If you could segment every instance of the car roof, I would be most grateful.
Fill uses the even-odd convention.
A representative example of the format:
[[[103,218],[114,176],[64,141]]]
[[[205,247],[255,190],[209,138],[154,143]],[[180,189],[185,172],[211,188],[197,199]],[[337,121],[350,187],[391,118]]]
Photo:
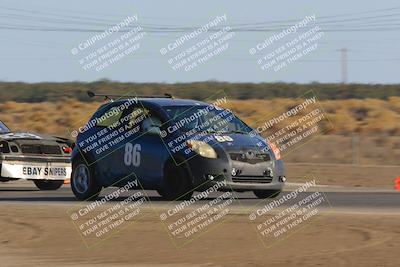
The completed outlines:
[[[165,98],[138,98],[139,102],[151,104],[163,107],[168,106],[197,106],[201,105],[202,106],[211,104],[204,102],[195,100],[185,99]],[[129,99],[124,99],[117,102],[124,102],[128,100]]]

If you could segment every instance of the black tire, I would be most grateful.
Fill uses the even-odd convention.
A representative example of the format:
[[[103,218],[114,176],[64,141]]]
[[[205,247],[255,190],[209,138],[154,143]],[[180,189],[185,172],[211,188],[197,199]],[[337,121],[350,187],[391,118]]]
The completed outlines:
[[[43,190],[56,190],[58,189],[63,185],[64,181],[62,180],[33,180],[34,183],[38,189]]]
[[[181,165],[177,166],[172,162],[168,162],[164,169],[164,177],[162,186],[163,187],[156,191],[166,200],[187,200],[191,198],[193,193],[192,186],[189,175],[185,168]]]
[[[71,184],[71,188],[76,198],[80,200],[92,200],[97,198],[101,192],[102,186],[98,183],[94,177],[92,168],[88,166],[83,159],[79,158],[72,164]]]
[[[272,198],[276,198],[281,192],[281,190],[254,190],[253,192],[256,197],[260,199]]]
[[[11,179],[7,178],[0,177],[0,182],[9,182],[10,180]]]

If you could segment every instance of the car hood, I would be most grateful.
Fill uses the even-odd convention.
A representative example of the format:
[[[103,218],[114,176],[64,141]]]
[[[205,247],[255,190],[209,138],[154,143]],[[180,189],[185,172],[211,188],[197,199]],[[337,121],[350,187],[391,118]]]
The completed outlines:
[[[31,140],[50,141],[61,141],[64,139],[62,138],[55,137],[53,136],[40,134],[28,132],[11,132],[7,133],[0,133],[0,140],[12,141],[27,140]]]
[[[209,134],[204,136],[201,140],[206,141],[207,138],[212,138],[227,151],[243,150],[254,149],[260,149],[264,148],[269,145],[266,144],[264,139],[261,136],[246,134],[228,133],[226,134]],[[259,145],[261,141],[261,146]]]

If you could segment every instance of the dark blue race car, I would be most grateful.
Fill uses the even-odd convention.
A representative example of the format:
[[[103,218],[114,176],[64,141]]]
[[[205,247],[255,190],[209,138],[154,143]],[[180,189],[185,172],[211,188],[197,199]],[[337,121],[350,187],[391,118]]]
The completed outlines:
[[[283,188],[285,180],[283,164],[278,150],[227,109],[221,108],[222,98],[211,104],[194,100],[176,99],[169,95],[162,96],[125,96],[116,101],[111,101],[102,105],[85,125],[76,130],[77,137],[76,144],[72,154],[72,164],[71,187],[76,197],[81,200],[96,198],[103,187],[116,186],[121,187],[130,182],[138,189],[157,190],[162,197],[169,200],[190,198],[194,191],[201,191],[214,187],[221,191],[253,191],[258,198],[276,197]],[[88,92],[89,96],[115,97],[110,95],[96,95],[92,92]]]

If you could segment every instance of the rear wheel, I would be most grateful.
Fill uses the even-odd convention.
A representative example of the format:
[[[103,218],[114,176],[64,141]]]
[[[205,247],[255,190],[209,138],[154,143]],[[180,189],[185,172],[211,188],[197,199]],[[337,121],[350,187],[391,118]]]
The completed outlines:
[[[60,188],[63,185],[64,181],[62,180],[35,180],[33,181],[37,188],[41,190],[56,190]]]
[[[281,192],[280,190],[254,190],[253,192],[257,198],[262,199],[270,198],[274,198],[278,196]]]
[[[87,166],[85,162],[81,159],[79,159],[73,164],[73,168],[71,178],[71,188],[76,198],[80,200],[89,200],[96,199],[100,193],[102,186],[98,184],[98,183],[94,178],[93,172],[92,172],[91,168]]]
[[[157,191],[164,199],[169,200],[186,200],[190,199],[193,193],[192,186],[189,176],[187,172],[183,166],[176,166],[173,162],[168,162],[164,170],[164,176],[162,188]]]

